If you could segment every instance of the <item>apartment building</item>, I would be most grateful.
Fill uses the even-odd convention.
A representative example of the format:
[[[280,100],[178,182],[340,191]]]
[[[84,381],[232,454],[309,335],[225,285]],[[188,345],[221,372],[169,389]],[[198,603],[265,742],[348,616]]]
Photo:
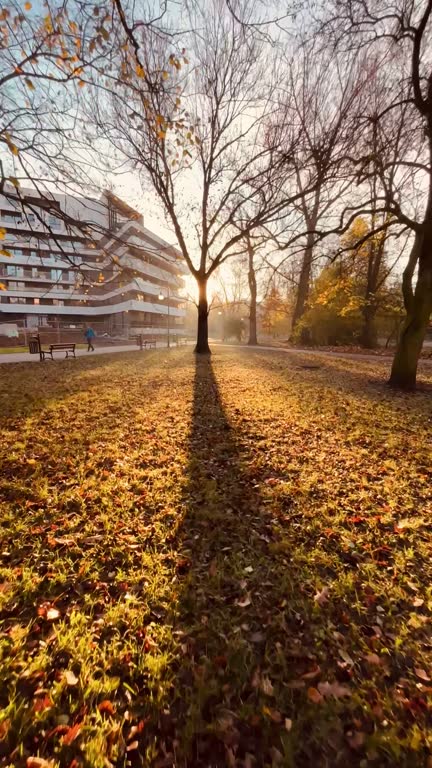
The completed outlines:
[[[97,327],[97,332],[126,337],[140,333],[151,335],[165,335],[169,322],[172,335],[183,333],[185,311],[181,294],[187,269],[178,250],[145,227],[142,215],[110,192],[104,192],[98,201],[61,194],[50,195],[50,199],[36,195],[33,190],[21,191],[22,203],[0,195],[0,227],[7,232],[0,243],[0,336],[2,324],[15,324],[24,329],[51,328],[78,329],[89,323]]]

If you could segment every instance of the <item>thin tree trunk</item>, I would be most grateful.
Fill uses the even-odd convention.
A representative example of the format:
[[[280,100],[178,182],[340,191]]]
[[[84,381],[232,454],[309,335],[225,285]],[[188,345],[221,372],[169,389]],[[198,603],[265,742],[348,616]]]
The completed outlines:
[[[363,322],[360,338],[360,345],[371,350],[377,346],[377,341],[375,323],[376,308],[371,300],[370,296],[366,298],[366,303],[362,310]]]
[[[194,352],[198,354],[211,354],[211,353],[208,341],[208,311],[207,288],[207,278],[198,277],[197,279],[199,295],[198,305],[197,341]]]
[[[248,239],[248,280],[250,292],[249,332],[248,345],[255,346],[258,344],[257,335],[257,286],[254,265],[254,251],[249,237]]]
[[[427,237],[423,235],[417,235],[409,261],[405,271],[403,284],[404,300],[407,314],[397,346],[389,382],[391,386],[407,390],[415,390],[418,363],[432,310],[432,261],[431,257],[432,239],[432,230]],[[419,266],[417,282],[413,293],[410,278],[413,274],[417,257]]]
[[[309,295],[313,250],[312,239],[308,236],[308,241],[304,252],[296,298],[293,316],[292,327],[294,328],[305,312]]]

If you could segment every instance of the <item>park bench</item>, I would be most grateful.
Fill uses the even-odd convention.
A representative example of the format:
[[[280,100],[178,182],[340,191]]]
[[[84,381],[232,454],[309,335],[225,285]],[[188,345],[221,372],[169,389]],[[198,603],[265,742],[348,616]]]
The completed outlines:
[[[156,340],[154,339],[145,339],[142,334],[138,335],[138,336],[134,337],[138,346],[139,346],[141,350],[147,348],[156,348]]]
[[[76,348],[76,343],[58,343],[49,345],[48,349],[43,349],[39,335],[38,335],[29,339],[29,350],[30,354],[39,354],[40,361],[44,361],[48,355],[53,360],[53,353],[59,351],[65,351],[65,357],[67,358],[71,355],[76,358],[75,350]]]
[[[183,345],[187,345],[188,341],[189,340],[185,337],[176,337],[176,342],[177,346]]]
[[[58,343],[49,345],[49,350],[44,353],[49,354],[53,360],[53,353],[59,351],[65,351],[65,358],[68,358],[71,354],[74,358],[76,357],[75,353],[76,343]]]

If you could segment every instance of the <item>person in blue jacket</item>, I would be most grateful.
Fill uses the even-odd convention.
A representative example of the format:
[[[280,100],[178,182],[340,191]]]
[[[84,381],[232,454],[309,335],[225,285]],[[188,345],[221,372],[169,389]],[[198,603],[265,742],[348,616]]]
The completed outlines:
[[[84,335],[87,341],[88,346],[87,351],[94,351],[93,340],[95,337],[95,332],[92,328],[91,326],[87,326]]]

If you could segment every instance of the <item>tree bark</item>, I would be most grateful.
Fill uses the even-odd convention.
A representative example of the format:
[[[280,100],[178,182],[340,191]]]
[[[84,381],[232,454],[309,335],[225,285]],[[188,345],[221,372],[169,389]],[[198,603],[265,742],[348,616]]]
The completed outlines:
[[[199,293],[198,306],[197,340],[194,352],[198,354],[211,354],[211,352],[208,341],[208,314],[207,283],[207,277],[197,277],[198,289]]]
[[[248,239],[248,280],[250,292],[249,330],[249,334],[248,345],[255,346],[258,344],[257,335],[257,286],[254,265],[254,253],[252,244],[249,237]]]
[[[374,349],[377,345],[377,336],[375,326],[375,320],[376,308],[372,302],[370,297],[366,297],[366,303],[362,310],[363,322],[360,338],[360,345],[368,349]]]
[[[395,353],[389,384],[394,387],[406,390],[414,390],[416,386],[416,379],[418,363],[432,309],[432,227],[427,235],[417,235],[411,256],[406,269],[408,276],[404,275],[403,287],[405,305],[407,314]],[[413,274],[417,256],[419,266],[416,287],[412,293],[411,282],[408,278]]]
[[[293,330],[305,312],[307,303],[309,296],[310,282],[313,251],[313,239],[308,235],[305,251],[304,251],[302,263],[293,316],[292,326]]]

